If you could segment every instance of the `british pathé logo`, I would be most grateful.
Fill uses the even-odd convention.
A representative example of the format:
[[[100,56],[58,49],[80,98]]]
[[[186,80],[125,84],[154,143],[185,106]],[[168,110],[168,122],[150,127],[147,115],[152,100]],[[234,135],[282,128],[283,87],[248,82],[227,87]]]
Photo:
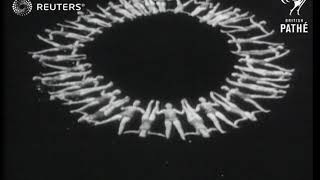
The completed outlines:
[[[293,6],[290,10],[289,15],[291,16],[294,11],[296,11],[297,15],[300,15],[300,10],[302,6],[303,6],[306,1],[307,0],[281,0],[281,2],[287,5],[289,4],[293,4]]]
[[[290,5],[292,4],[293,5],[289,12],[289,15],[292,16],[296,15],[296,18],[285,18],[283,23],[280,24],[280,32],[283,33],[300,34],[304,34],[308,33],[309,30],[308,23],[305,19],[301,17],[300,11],[304,4],[305,4],[306,0],[281,0],[282,3],[289,6]]]
[[[280,32],[283,33],[308,33],[308,23],[302,19],[285,19],[285,23],[280,24]]]
[[[34,8],[35,8],[36,11],[81,11],[85,4],[81,3],[36,3]],[[31,11],[33,6],[30,0],[15,0],[13,3],[12,8],[14,13],[20,16],[25,16],[29,14],[30,14]]]

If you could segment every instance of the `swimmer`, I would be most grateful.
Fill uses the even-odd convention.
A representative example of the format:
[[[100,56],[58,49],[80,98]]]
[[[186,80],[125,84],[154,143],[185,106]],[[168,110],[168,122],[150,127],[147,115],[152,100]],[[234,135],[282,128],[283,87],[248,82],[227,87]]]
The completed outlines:
[[[159,115],[162,114],[165,116],[165,134],[167,139],[169,139],[171,134],[172,126],[173,125],[177,130],[182,140],[186,140],[183,128],[182,127],[181,123],[177,116],[177,114],[182,115],[184,114],[184,111],[179,111],[176,109],[172,107],[174,106],[170,103],[166,103],[165,105],[165,109],[163,109],[156,113]]]

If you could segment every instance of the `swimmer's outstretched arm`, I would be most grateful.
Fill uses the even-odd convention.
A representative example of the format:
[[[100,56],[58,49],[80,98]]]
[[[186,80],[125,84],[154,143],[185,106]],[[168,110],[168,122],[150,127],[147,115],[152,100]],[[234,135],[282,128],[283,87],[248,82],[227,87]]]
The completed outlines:
[[[193,131],[195,132],[189,132],[185,133],[185,136],[199,136],[202,134],[198,131]],[[219,131],[215,128],[209,128],[207,129],[208,133],[210,133],[214,131]]]
[[[128,19],[132,19],[131,20],[135,18],[135,16],[125,9],[124,9],[119,5],[115,5],[114,3],[110,2],[108,4],[113,10],[122,15],[128,18]]]
[[[150,131],[146,134],[151,135],[157,136],[165,138],[167,137],[163,134],[161,133],[150,132]],[[140,132],[140,130],[128,130],[123,133],[124,134],[139,134]]]
[[[105,120],[103,120],[99,122],[96,123],[95,126],[106,124],[116,121],[118,121],[122,119],[124,117],[120,114],[117,114]]]
[[[99,18],[97,18],[96,13],[92,11],[87,9],[87,12],[90,14],[84,14],[84,13],[79,11],[78,13],[80,18],[81,18],[85,21],[90,24],[95,25],[106,28],[108,28],[112,26],[111,23],[108,22]]]
[[[71,68],[73,67],[70,67],[62,66],[50,64],[43,61],[41,64],[42,66],[53,69],[60,70],[67,70]]]
[[[73,113],[85,112],[87,109],[100,105],[101,102],[99,102],[99,99],[101,99],[101,97],[97,97],[97,98],[92,99],[92,101],[87,100],[89,101],[84,105],[79,108],[71,110],[70,112]],[[109,103],[98,110],[99,111],[103,111],[111,106],[111,102],[113,101],[110,101]],[[70,100],[69,102],[71,102]]]
[[[202,12],[207,10],[207,7],[199,6],[198,6],[189,14],[192,16],[196,16],[200,14]]]
[[[220,5],[219,1],[218,3],[216,3],[214,7],[204,15],[205,16],[200,17],[200,22],[205,22],[212,18],[212,16],[213,18],[215,14]]]
[[[105,89],[111,88],[113,85],[113,83],[111,82],[107,84],[102,86],[93,87],[81,89],[71,92],[67,92],[60,94],[55,94],[51,95],[50,99],[52,99],[59,98],[59,99],[68,101],[68,99],[62,98],[61,99],[61,95],[62,97],[71,96],[83,97],[89,95],[89,94],[97,92],[102,90]]]
[[[44,77],[49,77],[60,76],[64,74],[69,74],[80,73],[91,72],[89,71],[88,70],[89,67],[83,66],[79,66],[78,70],[75,66],[72,70],[72,68],[65,70],[53,71],[46,73],[42,73],[40,74]]]
[[[259,49],[247,50],[243,50],[239,52],[235,51],[231,51],[231,53],[241,56],[254,55],[258,55],[262,56],[267,55],[279,56],[280,52],[278,51],[284,49],[284,47],[283,46],[279,46],[274,48],[274,47],[269,46],[269,48],[267,49]]]
[[[239,8],[234,8],[232,5],[231,7],[218,11],[215,12],[214,17],[213,19],[209,19],[208,21],[212,20],[217,17],[221,15],[232,13],[234,12],[232,10],[238,9]]]
[[[173,110],[175,110],[173,111],[180,115],[182,115],[186,112],[185,111],[182,107],[182,111],[181,109],[180,111],[174,108]]]
[[[273,31],[269,32],[271,33],[261,35],[257,35],[257,36],[246,39],[242,38],[236,38],[230,33],[224,33],[230,37],[232,38],[229,40],[228,41],[229,44],[236,44],[237,47],[238,45],[238,50],[235,52],[238,52],[238,54],[241,50],[242,52],[242,48],[239,48],[239,46],[241,47],[241,44],[249,44],[249,43],[253,44],[257,44],[273,46],[282,46],[285,44],[281,43],[275,43],[261,40],[259,39],[265,38],[270,36],[275,32]]]
[[[234,68],[241,71],[241,72],[245,72],[254,73],[254,74],[266,77],[274,76],[279,77],[287,77],[292,75],[292,73],[290,72],[281,71],[273,70],[274,71],[259,68],[255,68],[248,66],[244,66],[246,67],[235,65]]]
[[[199,5],[197,4],[204,5],[209,5],[210,1],[211,0],[204,0],[206,1],[198,0],[194,0],[194,4]]]
[[[238,38],[238,39],[234,41],[238,43],[245,42],[252,42],[266,38],[274,34],[275,32],[273,29],[272,31],[265,33],[261,35],[254,36],[247,39],[242,38]],[[276,46],[280,45],[281,46],[285,45],[282,43],[275,43]]]
[[[199,131],[195,131],[193,132],[187,132],[186,131],[185,136],[200,136],[201,135]]]
[[[281,71],[289,72],[293,72],[295,71],[294,69],[290,69],[284,68],[280,66],[270,63],[264,60],[253,59],[249,58],[251,59],[240,59],[239,62],[244,62],[248,65],[246,66],[253,66],[254,64],[258,64],[271,68]]]
[[[241,14],[236,14],[236,16],[230,18],[222,21],[220,22],[219,23],[220,26],[225,27],[224,25],[232,24],[235,23],[247,20],[255,16],[253,15],[249,16],[249,12],[248,11]]]
[[[156,112],[157,115],[164,114],[166,110],[163,109]]]
[[[232,76],[238,78],[238,81],[244,83],[246,82],[244,81],[250,81],[254,82],[259,85],[263,85],[270,86],[274,88],[285,89],[289,88],[290,86],[289,84],[281,85],[273,82],[265,81],[267,80],[262,80],[259,78],[245,75],[236,73],[232,73]]]
[[[79,78],[84,79],[88,76],[87,75],[91,74],[92,71],[90,70],[83,72],[68,72],[64,73],[49,77],[41,77],[41,79],[55,80],[60,81],[65,81],[70,79],[71,78]],[[46,84],[44,85],[50,86],[50,84]],[[55,84],[54,82],[53,84]]]
[[[254,78],[259,78],[259,80],[263,81],[274,82],[278,82],[282,83],[292,80],[290,79],[292,78],[283,76],[277,77],[257,77],[253,75],[250,74],[250,75],[247,73],[243,71],[240,73],[242,74],[238,73],[232,73],[232,76],[237,77],[242,76],[246,76]]]
[[[56,76],[63,74],[70,73],[70,71],[67,71],[63,70],[61,71],[54,71],[46,73],[41,73],[41,76],[45,77]]]
[[[42,65],[46,62],[76,62],[78,65],[80,61],[83,61],[87,59],[87,55],[85,54],[76,54],[64,55],[48,56],[41,54],[35,54],[31,57],[36,58],[38,58],[38,60]],[[46,51],[48,50],[44,50],[42,51]],[[76,49],[78,48],[73,48]],[[71,47],[70,49],[72,49]]]
[[[42,37],[41,35],[37,35],[37,38],[42,41],[54,47],[57,47],[64,46],[54,41],[47,38]]]
[[[64,87],[62,88],[67,88],[75,86],[79,86],[83,81],[81,80],[79,81],[71,81],[59,83],[50,85],[50,87],[55,87],[60,88]],[[56,94],[60,91],[49,91],[51,92],[47,92],[50,94]]]
[[[256,22],[253,17],[252,19],[251,17],[250,21],[254,26],[258,28],[263,32],[267,34],[268,33],[270,33],[264,28],[266,27],[262,26],[261,22]]]
[[[208,104],[212,106],[213,107],[219,107],[220,105],[220,104],[213,100],[213,102],[209,101],[208,100]]]
[[[252,68],[257,64],[260,65],[274,69],[276,70],[274,71],[282,71],[287,73],[291,73],[294,72],[294,69],[290,69],[284,68],[280,66],[274,64],[269,61],[271,59],[269,58],[263,58],[261,59],[250,57],[250,55],[246,55],[244,58],[240,58],[238,61],[241,63],[245,63],[247,67]],[[272,57],[270,58],[275,58],[277,59],[282,57],[286,55],[291,51],[289,50],[287,51],[282,52],[277,56]]]
[[[139,134],[140,132],[140,130],[126,130],[128,131],[124,131],[123,134]]]
[[[98,18],[85,18],[85,20],[87,23],[99,26],[106,28],[108,28],[112,27],[112,24]]]
[[[220,24],[222,27],[227,28],[232,30],[221,30],[222,33],[233,33],[248,32],[255,29],[259,29],[255,24],[251,24],[247,26],[242,26],[227,24]],[[259,24],[264,25],[266,24],[266,21],[260,21]],[[249,19],[251,19],[255,17],[253,14]]]
[[[142,16],[142,13],[137,9],[129,2],[125,0],[120,0],[120,2],[125,9],[126,9],[131,13],[136,16]]]
[[[75,66],[68,66],[70,67],[65,66],[55,65],[44,62],[41,62],[41,65],[47,68],[49,68],[62,71],[77,71],[86,70],[92,66],[92,64],[90,63],[79,64]]]
[[[245,88],[250,90],[263,93],[267,93],[273,95],[286,94],[286,91],[284,90],[277,89],[275,88],[262,86],[254,84],[247,83],[243,83],[238,81],[237,82],[233,81],[228,78],[226,78],[226,80],[228,83],[237,87]]]
[[[121,99],[116,100],[116,98],[111,98],[109,102],[110,103],[106,105],[99,109],[99,111],[106,111],[107,109],[120,107],[121,106],[127,103],[128,101],[129,103],[129,97],[127,96]]]
[[[100,17],[107,18],[114,22],[122,23],[124,22],[124,18],[126,17],[120,17],[116,16],[109,12],[109,11],[113,9],[111,7],[103,8],[99,5],[97,5],[97,8],[104,14],[102,15],[99,14]]]
[[[57,91],[51,92],[48,93],[50,94],[56,94],[62,92],[64,92],[77,89],[78,90],[82,87],[84,87],[86,83],[87,84],[91,83],[93,87],[97,87],[102,79],[103,79],[103,76],[98,76],[94,77],[89,77],[83,80],[75,81],[71,81],[55,84],[50,86],[52,87],[56,87],[63,88],[63,89]]]
[[[99,85],[99,81],[83,81],[83,82],[63,88],[57,91],[50,91],[49,94],[51,95],[60,94],[68,92],[80,90],[81,88],[90,87],[97,87]]]
[[[108,89],[112,87],[113,86],[113,82],[112,81],[108,83],[108,84],[95,87],[87,88],[80,90],[79,91],[81,95],[85,95],[96,92]]]
[[[149,132],[146,134],[151,135],[162,137],[165,138],[167,137],[164,135],[165,134],[159,133],[148,131]]]
[[[143,108],[139,107],[135,107],[135,109],[136,111],[141,113],[141,114],[145,113],[145,110]],[[133,107],[131,106],[128,106],[124,107],[119,108],[123,111],[127,110],[129,107]]]
[[[82,100],[76,101],[69,101],[62,104],[64,105],[77,105],[84,104],[92,102],[98,98],[90,97]]]
[[[207,0],[204,3],[203,1],[199,2],[196,0],[194,0],[194,4],[197,5],[195,9],[189,14],[192,16],[196,16],[200,14],[202,12],[208,10],[208,8],[213,6],[214,5]],[[198,5],[199,4],[201,5]]]
[[[62,28],[58,31],[57,30],[45,29],[45,32],[49,34],[49,39],[52,40],[54,39],[54,36],[60,36],[66,38],[72,39],[74,40],[78,40],[82,42],[86,42],[91,41],[94,39],[88,36],[84,36],[80,34],[72,32],[65,31],[64,27],[60,27]]]
[[[216,13],[220,15],[217,15],[213,18],[207,21],[207,24],[211,25],[212,27],[216,27],[218,25],[222,22],[226,20],[231,19],[231,18],[236,16],[240,10],[241,9],[236,8],[232,11],[226,12],[222,14],[220,14],[218,13],[220,12]]]
[[[98,28],[88,27],[79,23],[75,22],[76,21],[71,21],[65,20],[66,23],[69,23],[67,24],[57,23],[58,26],[74,30],[79,31],[84,31],[90,34],[87,35],[96,34],[101,34],[102,32],[101,28],[100,27]]]
[[[265,60],[263,61],[269,62],[279,59],[289,54],[290,52],[290,50],[285,50],[284,52],[280,53],[276,56],[263,59]]]
[[[130,98],[131,97],[127,96],[123,98],[115,101],[111,101],[114,102],[114,106],[115,108],[119,108],[128,103],[129,103],[130,99]]]
[[[184,11],[184,7],[185,8],[195,0],[190,0],[184,3],[183,4],[180,0],[176,0],[176,7],[177,8],[173,9],[174,14],[175,13],[183,12]]]
[[[79,43],[77,40],[74,44],[64,45],[58,45],[57,47],[49,48],[37,51],[31,52],[28,53],[33,54],[43,54],[51,52],[55,52],[65,50],[71,51],[71,55],[75,55],[80,47],[83,47],[84,45]]]

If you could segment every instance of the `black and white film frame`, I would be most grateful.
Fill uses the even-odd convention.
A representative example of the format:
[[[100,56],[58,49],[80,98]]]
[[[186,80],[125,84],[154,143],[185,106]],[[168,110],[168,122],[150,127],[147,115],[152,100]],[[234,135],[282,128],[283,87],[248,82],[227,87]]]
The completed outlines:
[[[110,2],[106,7],[97,6],[97,11],[89,10],[78,12],[78,18],[73,21],[66,20],[62,23],[58,23],[56,29],[45,29],[47,37],[37,35],[38,39],[51,46],[40,51],[30,52],[33,58],[39,61],[46,71],[33,78],[49,90],[50,100],[61,100],[62,104],[72,107],[71,113],[77,113],[81,115],[77,122],[84,122],[95,127],[117,121],[119,122],[118,135],[134,133],[142,137],[154,135],[170,139],[172,127],[176,128],[180,136],[184,141],[188,135],[198,135],[204,138],[210,137],[212,133],[226,133],[226,129],[222,128],[221,123],[236,129],[244,121],[257,121],[256,113],[269,113],[270,111],[261,106],[260,100],[279,99],[285,96],[294,69],[287,69],[273,63],[285,56],[290,52],[283,43],[272,42],[268,40],[275,32],[266,30],[266,21],[258,21],[248,12],[242,12],[240,8],[223,8],[220,3],[213,3],[207,0],[203,1],[190,0],[183,2],[179,0],[172,1],[162,0],[120,0],[119,4]],[[238,62],[230,76],[226,78],[226,84],[221,87],[221,93],[210,91],[207,98],[200,96],[198,104],[194,107],[185,99],[181,99],[181,107],[177,109],[170,103],[163,104],[155,100],[148,101],[147,107],[142,107],[139,100],[132,100],[127,96],[123,96],[120,89],[115,89],[113,81],[105,82],[103,76],[99,75],[94,76],[91,68],[92,64],[87,62],[87,55],[81,52],[88,42],[94,41],[95,37],[112,27],[114,23],[123,23],[134,20],[139,17],[156,15],[161,13],[181,13],[198,18],[200,23],[206,23],[214,28],[220,28],[222,33],[229,37],[228,43],[235,46],[235,50],[230,52],[239,56]],[[142,113],[140,127],[136,130],[125,130],[136,113]],[[165,128],[162,132],[152,132],[154,121],[164,120]],[[182,116],[186,116],[186,122],[194,128],[195,132],[186,132],[180,120]],[[213,126],[206,126],[204,121],[209,121]],[[199,111],[203,111],[206,117],[200,116]],[[239,105],[239,101],[245,102],[246,106]]]

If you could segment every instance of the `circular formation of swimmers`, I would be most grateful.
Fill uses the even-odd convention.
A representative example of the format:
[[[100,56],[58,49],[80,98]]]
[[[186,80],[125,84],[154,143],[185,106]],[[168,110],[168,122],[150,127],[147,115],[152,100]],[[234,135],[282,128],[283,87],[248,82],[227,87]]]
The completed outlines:
[[[201,1],[193,0],[188,0],[184,2],[180,0],[120,0],[118,4],[109,2],[106,8],[97,4],[97,11],[89,10],[85,12],[79,12],[77,20],[71,21],[67,20],[63,23],[57,23],[57,29],[44,29],[47,36],[37,35],[38,39],[50,46],[39,51],[31,52],[32,58],[36,59],[46,70],[33,78],[49,89],[50,100],[61,100],[63,105],[72,107],[70,112],[81,115],[77,122],[85,122],[94,126],[99,126],[113,122],[119,122],[118,135],[134,133],[142,137],[153,135],[169,139],[172,134],[173,127],[176,129],[181,139],[185,141],[187,136],[197,135],[208,139],[214,132],[223,134],[227,132],[223,126],[227,126],[238,129],[243,121],[257,121],[256,113],[267,113],[271,111],[266,109],[257,101],[271,99],[280,99],[286,94],[292,74],[294,70],[281,67],[273,62],[289,54],[290,50],[286,49],[283,43],[271,42],[268,38],[274,34],[274,30],[268,31],[265,26],[267,21],[255,21],[255,16],[234,7],[223,8],[220,3],[213,3],[208,0]],[[199,102],[194,105],[183,98],[178,106],[166,102],[162,103],[156,100],[149,100],[144,108],[140,100],[133,100],[123,94],[112,81],[106,82],[103,76],[94,74],[91,69],[92,64],[87,62],[87,55],[81,52],[88,42],[94,41],[95,37],[102,33],[105,29],[112,28],[113,23],[125,23],[141,16],[155,15],[160,13],[183,13],[199,19],[199,23],[206,23],[210,26],[220,28],[220,32],[229,37],[228,43],[236,48],[230,52],[239,56],[238,64],[226,79],[226,84],[221,87],[221,93],[212,91],[208,93],[208,97],[200,97]],[[138,129],[129,129],[128,125],[138,113],[142,114],[139,120],[140,125]],[[164,121],[164,128],[162,132],[153,132],[155,121]],[[195,131],[187,132],[183,120],[192,127]],[[205,117],[200,112],[205,113]]]

